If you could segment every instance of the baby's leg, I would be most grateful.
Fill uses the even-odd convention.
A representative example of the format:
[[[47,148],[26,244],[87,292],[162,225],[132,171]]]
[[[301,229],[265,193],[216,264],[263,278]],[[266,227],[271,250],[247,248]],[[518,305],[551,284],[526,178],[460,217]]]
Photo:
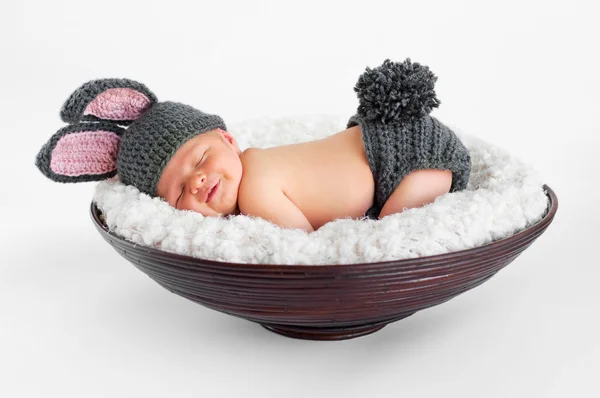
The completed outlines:
[[[439,196],[449,192],[452,184],[452,170],[427,169],[414,171],[406,175],[387,200],[384,205],[378,217],[380,219],[388,215],[402,212],[405,209],[416,208],[432,202]]]

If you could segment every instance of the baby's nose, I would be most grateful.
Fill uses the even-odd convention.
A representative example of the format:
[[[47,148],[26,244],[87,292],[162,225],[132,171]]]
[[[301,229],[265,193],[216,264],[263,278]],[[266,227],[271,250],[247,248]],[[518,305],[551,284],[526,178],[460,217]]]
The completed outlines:
[[[201,190],[206,181],[207,180],[206,175],[195,175],[191,177],[191,181],[189,183],[190,189],[193,194],[197,194],[199,190]]]

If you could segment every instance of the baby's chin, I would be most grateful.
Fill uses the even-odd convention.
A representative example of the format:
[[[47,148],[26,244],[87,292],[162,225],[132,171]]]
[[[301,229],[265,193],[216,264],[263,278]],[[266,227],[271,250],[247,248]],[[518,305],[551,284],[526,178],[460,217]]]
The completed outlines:
[[[240,213],[238,205],[237,207],[237,202],[236,202],[233,207],[223,212],[217,212],[219,213],[218,216],[222,216],[223,217],[239,215]]]

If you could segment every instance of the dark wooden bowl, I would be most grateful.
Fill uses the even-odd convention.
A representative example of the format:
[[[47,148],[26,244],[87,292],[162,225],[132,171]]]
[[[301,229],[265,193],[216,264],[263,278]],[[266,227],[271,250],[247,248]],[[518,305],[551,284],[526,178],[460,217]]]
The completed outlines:
[[[512,261],[546,230],[556,214],[558,203],[556,194],[545,184],[550,203],[544,217],[536,224],[512,236],[480,247],[439,255],[385,262],[344,265],[293,265],[249,264],[218,262],[165,252],[135,244],[110,232],[100,217],[100,210],[91,202],[91,217],[100,234],[121,255],[160,285],[172,292],[209,308],[258,323],[269,330],[289,337],[317,340],[336,340],[353,338],[373,333],[388,324],[409,316],[420,310],[440,304],[483,283]]]

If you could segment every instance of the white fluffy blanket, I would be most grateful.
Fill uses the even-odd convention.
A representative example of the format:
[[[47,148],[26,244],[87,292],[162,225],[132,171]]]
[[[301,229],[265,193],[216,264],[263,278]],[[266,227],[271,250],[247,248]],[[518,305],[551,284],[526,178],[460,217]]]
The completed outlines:
[[[542,187],[543,182],[533,168],[500,148],[463,133],[454,126],[449,126],[459,137],[470,151],[473,165],[467,189],[438,197],[434,203],[377,220],[338,219],[309,234],[301,230],[283,229],[263,219],[243,215],[215,218],[188,211],[178,211],[159,198],[152,198],[133,187],[122,184],[117,177],[97,184],[94,201],[103,214],[109,229],[118,235],[137,244],[169,252],[218,261],[241,263],[315,265],[378,262],[440,254],[476,247],[510,236],[540,220],[547,206],[547,198]],[[333,134],[344,129],[347,117],[321,115],[289,118],[251,120],[228,127],[243,150],[248,147],[268,147],[317,139]]]

